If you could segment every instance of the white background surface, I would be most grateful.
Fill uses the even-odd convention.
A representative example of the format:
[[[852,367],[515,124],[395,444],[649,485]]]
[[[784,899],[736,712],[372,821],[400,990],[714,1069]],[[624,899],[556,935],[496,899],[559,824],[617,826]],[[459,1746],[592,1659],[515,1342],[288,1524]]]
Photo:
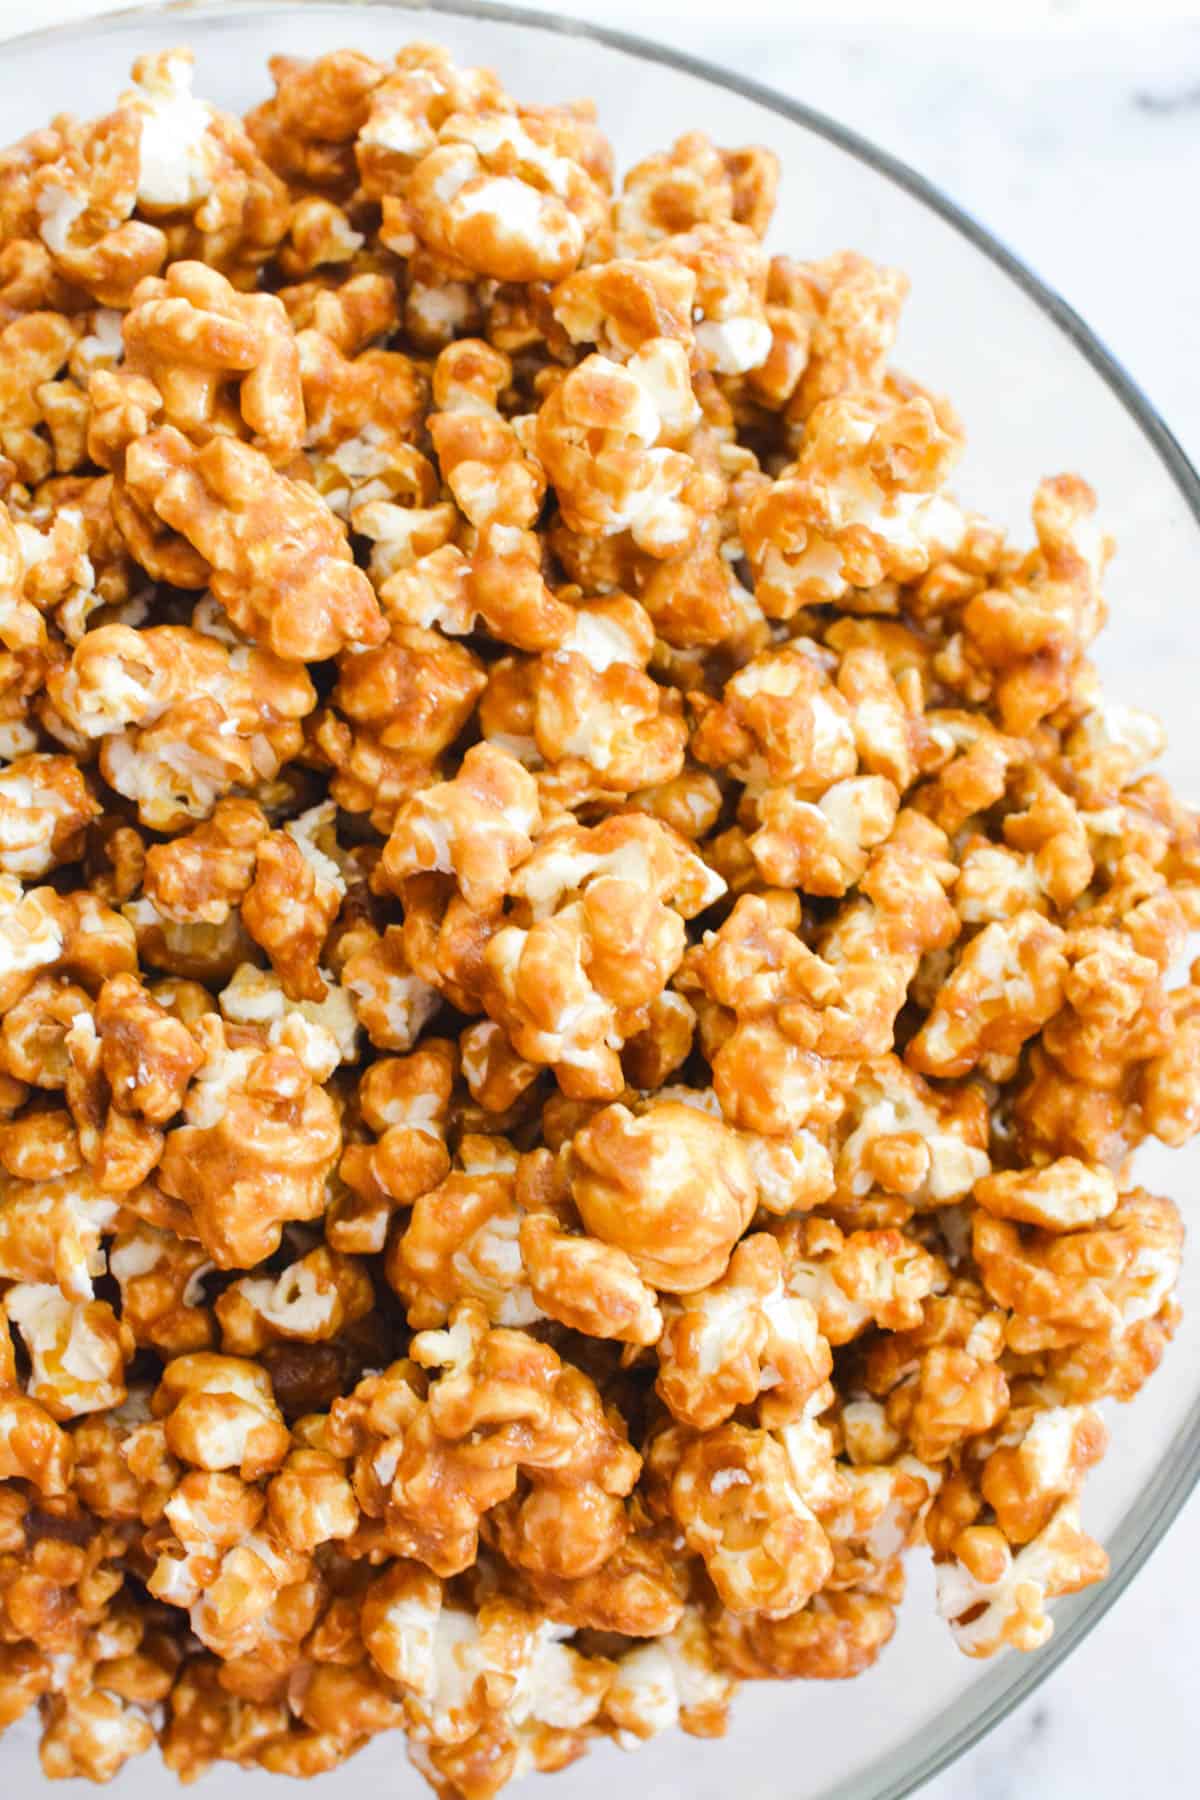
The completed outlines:
[[[1195,460],[1200,458],[1200,255],[1194,216],[1200,176],[1200,30],[1195,7],[1169,0],[1142,0],[1136,8],[1097,0],[1003,0],[998,6],[909,0],[903,11],[880,0],[844,0],[835,8],[786,0],[601,1],[575,6],[568,1],[557,9],[638,31],[765,81],[853,126],[930,177],[1007,242],[1078,309],[1140,383]],[[1200,1499],[1194,1499],[1162,1547],[1082,1648],[986,1742],[924,1790],[927,1800],[1124,1800],[1132,1792],[1174,1800],[1200,1793],[1197,1723],[1200,1683],[1194,1626],[1200,1561]],[[52,0],[34,12],[25,1],[0,0],[0,36],[107,9],[101,0]],[[1180,596],[1194,616],[1195,598]]]

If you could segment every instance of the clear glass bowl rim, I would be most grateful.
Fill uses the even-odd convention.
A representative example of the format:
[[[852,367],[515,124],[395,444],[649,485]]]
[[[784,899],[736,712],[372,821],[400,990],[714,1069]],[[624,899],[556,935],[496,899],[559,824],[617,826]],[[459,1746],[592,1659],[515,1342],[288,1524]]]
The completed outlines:
[[[705,59],[630,33],[555,13],[481,0],[315,0],[314,9],[345,13],[349,31],[359,11],[445,15],[587,39],[647,63],[667,67],[732,92],[825,139],[932,210],[978,250],[1052,322],[1117,398],[1169,474],[1200,533],[1200,477],[1164,419],[1123,366],[1068,302],[979,221],[902,160],[819,110],[741,74],[727,72]],[[1106,1615],[1164,1537],[1200,1480],[1200,1399],[1157,1466],[1137,1505],[1131,1508],[1108,1543],[1112,1569],[1107,1580],[1084,1595],[1055,1605],[1056,1633],[1045,1648],[1029,1656],[1006,1655],[1003,1666],[1020,1669],[980,1706],[969,1690],[913,1735],[821,1796],[821,1800],[902,1800],[955,1762],[1036,1691]],[[224,16],[267,16],[295,11],[305,0],[153,0],[17,34],[0,41],[0,59],[67,37],[101,36],[137,21],[214,20]]]

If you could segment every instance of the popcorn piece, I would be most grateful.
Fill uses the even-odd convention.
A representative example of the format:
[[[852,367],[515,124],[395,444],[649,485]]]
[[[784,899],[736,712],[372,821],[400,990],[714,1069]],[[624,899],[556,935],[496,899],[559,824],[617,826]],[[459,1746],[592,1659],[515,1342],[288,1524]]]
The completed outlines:
[[[274,472],[264,454],[236,440],[219,436],[198,451],[169,424],[137,440],[127,453],[124,478],[134,499],[193,546],[209,571],[209,585],[234,624],[280,657],[318,661],[350,645],[368,646],[382,642],[386,629],[366,577],[354,567],[348,543],[330,512],[300,484]]]
[[[441,352],[433,374],[433,400],[438,410],[430,415],[429,428],[443,477],[468,520],[479,528],[493,523],[523,529],[533,525],[541,506],[546,481],[536,462],[525,455],[516,429],[498,412],[497,396],[513,379],[510,361],[481,340],[459,339]]]
[[[223,924],[247,893],[254,870],[254,852],[269,828],[260,810],[253,802],[229,799],[218,802],[210,822],[165,843],[151,846],[146,853],[144,892],[162,917],[184,923]]]
[[[721,1617],[715,1635],[722,1657],[736,1674],[747,1679],[848,1679],[862,1673],[872,1665],[895,1632],[895,1611],[885,1597],[868,1593],[826,1591],[814,1596],[807,1606],[783,1619]]]
[[[648,1004],[648,1022],[626,1042],[622,1056],[623,1066],[631,1084],[645,1091],[663,1086],[689,1057],[695,1036],[696,1014],[690,1003],[671,989],[665,989]]]
[[[535,439],[537,454],[555,491],[568,528],[598,537],[629,530],[637,546],[655,556],[669,555],[686,547],[697,520],[686,496],[695,471],[690,457],[668,443],[685,437],[700,420],[682,345],[671,339],[650,339],[623,366],[597,354],[584,360],[557,385],[538,412]]]
[[[500,523],[488,523],[480,529],[468,571],[464,577],[470,606],[495,637],[522,650],[539,651],[558,644],[572,627],[572,610],[549,590],[542,572],[540,541],[536,533]]]
[[[131,1226],[116,1232],[107,1263],[121,1290],[121,1320],[128,1325],[139,1346],[148,1345],[174,1356],[208,1348],[213,1338],[213,1323],[204,1304],[203,1279],[214,1267],[202,1246],[179,1238],[140,1219]]]
[[[125,1365],[133,1350],[132,1336],[107,1303],[96,1300],[76,1302],[65,1298],[56,1285],[20,1282],[10,1287],[3,1300],[6,1317],[18,1330],[30,1358],[29,1397],[39,1403],[53,1419],[64,1420],[116,1407],[125,1399]]]
[[[875,1184],[917,1206],[939,1207],[962,1198],[991,1167],[986,1148],[986,1122],[973,1090],[935,1091],[890,1057],[857,1075],[842,1125],[848,1128],[836,1160],[838,1191],[848,1199],[866,1194]]]
[[[205,981],[217,985],[229,978],[243,959],[252,953],[252,944],[238,917],[231,915],[222,925],[182,924],[161,916],[152,902],[144,898],[125,904],[122,921],[134,931],[137,954],[148,968],[166,972],[170,977],[196,984]],[[207,1003],[193,1013],[213,1009]]]
[[[623,659],[608,661],[607,648],[598,651],[585,633],[592,620],[577,617],[574,633],[555,654],[543,656],[534,678],[534,738],[538,753],[553,767],[557,783],[567,788],[572,780],[621,793],[671,782],[682,772],[687,734],[681,711],[650,677]],[[568,647],[573,641],[587,647],[583,651]]]
[[[996,671],[995,699],[1003,729],[1027,732],[1068,696],[1075,663],[1099,629],[1104,613],[1098,584],[1113,545],[1100,532],[1095,521],[1095,496],[1087,484],[1073,476],[1058,476],[1040,483],[1032,506],[1038,546],[1009,578],[970,599],[962,618],[969,645],[985,666]]]
[[[410,1050],[420,1031],[441,1005],[437,990],[413,973],[406,956],[403,935],[399,927],[389,926],[382,935],[356,948],[343,965],[342,974],[343,989],[351,995],[356,1015],[375,1048],[394,1051]]]
[[[771,213],[772,153],[756,147],[742,150],[718,150],[704,133],[696,130],[679,137],[669,150],[646,158],[627,173],[616,209],[616,228],[621,245],[641,250],[674,232],[684,231],[697,224],[730,220],[752,222],[761,236]]]
[[[417,163],[407,183],[413,224],[419,239],[447,261],[506,283],[560,279],[578,264],[590,228],[599,222],[602,199],[589,173],[572,157],[569,136],[555,130],[554,120],[486,110],[452,115],[438,130],[436,145]]]
[[[458,777],[416,796],[402,810],[384,851],[380,869],[390,886],[423,869],[453,874],[468,904],[481,910],[505,892],[513,866],[528,854],[539,817],[535,783],[514,758],[485,744],[468,751]]]
[[[963,1534],[956,1560],[936,1567],[939,1611],[949,1621],[957,1646],[970,1656],[987,1656],[1003,1645],[1028,1650],[1040,1647],[1051,1635],[1054,1627],[1046,1609],[1047,1600],[1083,1589],[1106,1575],[1109,1561],[1102,1549],[1079,1529],[1076,1506],[1065,1502],[1055,1513],[1046,1527],[1014,1556],[997,1529],[976,1526]]]
[[[677,1554],[671,1555],[661,1535],[628,1535],[600,1568],[589,1575],[568,1580],[526,1570],[527,1581],[554,1621],[568,1624],[574,1629],[615,1630],[624,1636],[661,1637],[670,1633],[683,1617],[686,1594],[686,1573]]]
[[[412,759],[437,757],[459,737],[487,680],[477,659],[461,646],[447,642],[439,632],[394,626],[387,643],[378,649],[359,652],[343,660],[333,700],[340,713],[351,722],[359,755],[366,739],[384,756],[404,752]]]
[[[105,625],[85,633],[67,668],[50,679],[56,731],[101,740],[100,766],[109,785],[136,803],[142,822],[156,830],[177,830],[193,819],[206,819],[232,787],[272,780],[300,746],[299,720],[312,710],[316,696],[305,671],[256,649],[230,650],[189,628],[166,626],[139,632],[125,625]]]
[[[197,1233],[218,1267],[250,1267],[277,1248],[285,1220],[319,1217],[325,1205],[324,1184],[341,1145],[334,1103],[312,1080],[292,1051],[269,1049],[259,1041],[245,1046],[230,1042],[219,1020],[209,1016],[197,1028],[205,1057],[185,1108],[186,1123],[168,1133],[158,1174],[163,1190],[187,1206]]]
[[[689,268],[697,278],[691,314],[696,348],[703,368],[724,375],[743,375],[764,362],[772,342],[764,307],[767,279],[767,262],[756,233],[749,226],[731,222],[719,224],[702,224],[657,243],[655,255]]]
[[[799,1415],[810,1395],[823,1385],[833,1368],[829,1348],[818,1330],[816,1314],[808,1301],[791,1296],[784,1288],[784,1264],[774,1238],[756,1233],[739,1244],[721,1281],[687,1297],[671,1308],[658,1352],[657,1390],[680,1422],[705,1432],[722,1423],[739,1407],[757,1404],[765,1424],[774,1425]]]
[[[338,342],[339,325],[318,303],[311,325],[297,332],[296,343],[306,423],[304,430],[305,456],[316,486],[330,509],[343,519],[376,502],[427,505],[437,497],[433,468],[415,447],[428,390],[417,365],[397,351],[363,347],[377,331],[394,327],[394,296],[388,291],[382,312],[351,328],[348,343]],[[300,230],[305,209],[326,209],[330,203],[314,197],[300,203],[293,220],[293,239]],[[336,230],[350,237],[342,215],[335,210]],[[325,250],[340,250],[336,237],[324,245]],[[347,288],[372,277],[355,277]]]
[[[372,91],[383,81],[387,68],[356,51],[333,52],[307,63],[283,56],[273,57],[269,63],[276,93],[248,114],[247,130],[268,164],[288,179],[299,179],[317,189],[334,189],[357,178],[353,151],[355,135],[367,122]]]
[[[1142,1098],[1146,1121],[1153,1134],[1166,1144],[1174,1146],[1186,1143],[1200,1125],[1197,1085],[1197,1033],[1193,986],[1173,992],[1168,1001],[1176,1034],[1172,1044],[1145,1063],[1142,1075]]]
[[[921,1301],[946,1278],[937,1260],[916,1243],[897,1231],[858,1231],[845,1236],[831,1221],[815,1219],[785,1222],[774,1229],[783,1250],[786,1292],[806,1301],[814,1308],[822,1335],[836,1346],[847,1342],[872,1325],[893,1331],[903,1331],[919,1321]]]
[[[346,883],[335,857],[327,852],[336,850],[334,803],[327,802],[292,821],[281,833],[273,833],[257,844],[254,879],[242,902],[241,920],[252,937],[267,952],[287,999],[320,1003],[328,988],[317,967],[322,948],[345,895]]]
[[[324,999],[293,1001],[287,997],[277,976],[242,963],[219,997],[222,1016],[235,1025],[266,1026],[269,1044],[293,1051],[315,1082],[326,1081],[341,1064],[356,1062],[359,1052],[359,1027],[352,1000],[344,988],[327,984]]]
[[[74,1122],[67,1112],[29,1110],[0,1125],[0,1168],[18,1181],[42,1183],[77,1170],[82,1164]]]
[[[0,868],[9,875],[41,877],[58,865],[74,861],[81,851],[83,830],[100,811],[77,765],[65,757],[33,754],[16,758],[0,771]]]
[[[364,1124],[378,1136],[373,1144],[348,1143],[342,1157],[339,1173],[354,1197],[348,1202],[339,1200],[327,1221],[327,1234],[334,1247],[348,1251],[377,1252],[383,1250],[390,1215],[397,1204],[409,1204],[437,1186],[451,1170],[445,1135],[455,1071],[451,1044],[431,1039],[409,1057],[376,1059],[358,1087],[358,1104]]]
[[[555,1394],[574,1421],[574,1442],[568,1465],[560,1469],[556,1457],[541,1467],[526,1467],[530,1492],[505,1498],[493,1511],[488,1524],[503,1555],[515,1566],[563,1580],[577,1580],[601,1569],[622,1544],[630,1526],[623,1500],[636,1480],[642,1460],[628,1443],[623,1417],[607,1412],[595,1386],[576,1370],[564,1371]]]
[[[744,1130],[741,1135],[758,1188],[759,1205],[770,1214],[785,1215],[808,1211],[830,1198],[836,1187],[829,1151],[812,1132],[801,1130],[790,1136],[772,1138]]]
[[[745,1153],[734,1132],[694,1108],[668,1101],[635,1118],[622,1104],[606,1108],[572,1140],[570,1190],[584,1222],[591,1234],[625,1251],[650,1284],[672,1293],[691,1293],[708,1286],[723,1273],[733,1247],[753,1213],[757,1192]]]
[[[0,501],[0,642],[6,650],[14,652],[23,649],[42,649],[46,641],[45,627],[39,608],[26,593],[27,571],[25,549],[7,507]]]
[[[683,261],[663,255],[643,258],[619,258],[586,266],[560,281],[552,295],[555,316],[574,343],[590,343],[615,361],[633,355],[644,343],[657,338],[675,339],[689,347],[694,340],[693,319],[696,291],[696,275]]]
[[[253,1528],[262,1506],[261,1495],[250,1489],[248,1509],[236,1476],[187,1476],[166,1511],[182,1555],[167,1537],[148,1584],[156,1595],[187,1606],[191,1629],[197,1638],[227,1662],[258,1654],[262,1663],[287,1662],[295,1652],[295,1639],[316,1617],[315,1593],[304,1591],[305,1559],[274,1538],[269,1530]]]
[[[285,1701],[259,1702],[232,1695],[216,1679],[221,1666],[215,1656],[191,1658],[184,1664],[169,1697],[169,1716],[164,1732],[164,1763],[185,1779],[196,1777],[222,1758],[250,1766],[258,1753],[287,1731],[290,1715]]]
[[[154,273],[167,255],[165,231],[132,215],[141,210],[183,226],[187,246],[215,264],[252,266],[263,259],[286,230],[287,194],[260,162],[235,121],[191,97],[191,53],[175,50],[141,58],[134,69],[135,85],[108,116],[80,129],[72,124],[57,156],[49,157],[31,184],[39,236],[61,274],[108,305],[123,306],[141,276]]]
[[[1014,1312],[1008,1335],[1013,1348],[1030,1349],[1066,1345],[1091,1336],[1114,1337],[1155,1314],[1172,1289],[1178,1273],[1182,1228],[1173,1203],[1134,1189],[1102,1223],[1088,1230],[1035,1232],[1024,1238],[1019,1226],[979,1211],[973,1220],[973,1251],[985,1286],[994,1299]]]
[[[1063,934],[1036,912],[1026,911],[1007,922],[988,925],[967,945],[950,979],[940,989],[936,1004],[908,1052],[909,1061],[923,1073],[946,1077],[966,1074],[979,1060],[1009,1058],[1057,1011],[1062,1001]]]
[[[622,1250],[583,1234],[570,1233],[552,1214],[533,1213],[520,1220],[520,1249],[533,1303],[544,1314],[590,1336],[643,1345],[657,1343],[663,1330],[663,1317],[652,1289],[640,1278],[635,1261]]]
[[[153,1126],[165,1125],[180,1111],[189,1080],[203,1059],[186,1025],[153,999],[133,976],[118,973],[104,982],[96,1002],[94,1021],[99,1043],[99,1063],[116,1111],[139,1115]]]
[[[359,1514],[353,1491],[338,1459],[319,1449],[292,1449],[282,1469],[272,1477],[267,1490],[267,1508],[273,1526],[288,1547],[305,1553],[331,1541],[349,1538],[358,1525]]]
[[[278,1277],[244,1277],[223,1291],[214,1308],[222,1333],[223,1349],[242,1357],[252,1356],[277,1339],[311,1343],[329,1340],[370,1312],[374,1296],[371,1282],[361,1265],[322,1246],[285,1268]]]
[[[897,270],[880,267],[857,253],[846,250],[816,264],[802,264],[794,269],[792,297],[814,316],[805,376],[792,408],[803,419],[820,402],[841,394],[869,391],[880,385],[908,289],[907,278]]]
[[[698,1438],[685,1452],[672,1483],[670,1503],[690,1547],[700,1552],[723,1604],[736,1613],[764,1613],[784,1616],[799,1609],[824,1584],[833,1560],[826,1535],[794,1485],[787,1453],[766,1433],[727,1423]]]
[[[559,1642],[556,1630],[527,1610],[499,1597],[485,1602],[477,1615],[443,1605],[438,1583],[413,1567],[397,1564],[373,1586],[364,1607],[372,1657],[409,1693],[409,1715],[419,1740],[438,1745],[466,1745],[505,1716],[516,1726],[533,1721],[568,1729],[586,1724],[597,1712],[612,1675],[610,1665],[583,1656]]]
[[[619,1743],[629,1748],[676,1726],[697,1736],[719,1735],[723,1730],[727,1708],[735,1687],[715,1654],[710,1633],[698,1608],[688,1608],[672,1632],[626,1652],[618,1661],[617,1672],[605,1699],[604,1716],[616,1728]]]
[[[201,445],[219,432],[244,425],[257,448],[277,464],[287,464],[299,448],[304,428],[298,352],[283,305],[273,295],[239,295],[223,276],[199,262],[174,262],[163,279],[150,277],[139,284],[124,323],[125,372],[148,379],[161,394],[165,421]]]
[[[68,318],[49,312],[34,312],[0,326],[0,418],[0,452],[13,464],[22,479],[36,484],[52,472],[53,454],[49,442],[38,430],[46,421],[44,391],[64,367],[78,334]]]
[[[924,1464],[938,1464],[966,1441],[994,1428],[1003,1417],[1009,1405],[1009,1388],[1004,1374],[984,1355],[938,1343],[921,1357],[917,1379],[894,1392],[888,1401],[888,1422],[904,1429],[917,1457]],[[992,1349],[969,1340],[976,1351]]]
[[[88,1010],[78,1011],[62,1042],[67,1058],[63,1081],[66,1100],[75,1124],[80,1155],[104,1190],[124,1195],[139,1187],[159,1160],[164,1142],[159,1125],[178,1111],[184,1087],[200,1056],[186,1028],[146,997],[133,977],[115,976],[103,989],[104,1019]],[[134,1014],[124,1031],[126,1006]]]
[[[393,1241],[386,1265],[389,1282],[405,1301],[409,1323],[416,1330],[444,1324],[456,1301],[468,1297],[482,1303],[494,1325],[526,1326],[542,1315],[529,1290],[520,1243],[522,1211],[515,1197],[516,1153],[503,1139],[464,1137],[458,1152],[459,1165],[438,1185],[417,1196],[406,1229]]]
[[[782,786],[799,795],[818,798],[837,782],[856,774],[857,760],[852,714],[816,659],[804,653],[803,648],[787,647],[753,659],[727,682],[720,709],[705,709],[691,751],[701,762],[726,763],[737,778],[756,787],[767,783]]]
[[[101,1246],[101,1235],[115,1224],[118,1209],[116,1200],[102,1190],[82,1171],[33,1182],[5,1180],[0,1188],[0,1270],[6,1278],[33,1284],[57,1283],[65,1299],[78,1303],[94,1299],[93,1279],[103,1273],[107,1264]]]
[[[474,1100],[488,1112],[505,1113],[538,1077],[537,1066],[527,1062],[513,1051],[501,1027],[485,1019],[467,1028],[462,1034],[459,1046],[462,1073]]]
[[[188,52],[178,51],[140,61],[134,77],[138,84],[125,103],[140,117],[138,199],[151,207],[169,208],[193,205],[211,192],[216,163],[215,148],[206,142],[212,109],[191,97],[192,58]]]
[[[1012,1544],[1026,1544],[1047,1526],[1059,1502],[1077,1496],[1087,1470],[1101,1460],[1108,1443],[1108,1430],[1101,1416],[1090,1407],[1052,1407],[1023,1418],[1015,1408],[1005,1426],[1002,1443],[988,1455],[980,1479],[981,1492],[994,1513],[1000,1528]]]
[[[366,191],[374,195],[396,192],[396,185],[437,141],[437,129],[450,115],[494,108],[507,111],[513,106],[495,74],[488,69],[458,67],[442,47],[426,43],[405,45],[371,91],[366,120],[356,137],[355,156]]]
[[[288,229],[287,240],[278,253],[279,264],[289,275],[298,276],[309,274],[326,265],[351,263],[366,241],[363,234],[354,230],[345,212],[332,202],[316,196],[309,196],[297,205]]]
[[[290,1440],[273,1398],[269,1377],[263,1368],[244,1359],[201,1352],[175,1358],[166,1367],[153,1401],[155,1415],[164,1418],[167,1445],[182,1461],[204,1470],[238,1469],[243,1481],[251,1481],[282,1463]]]
[[[801,606],[841,600],[850,588],[868,588],[886,579],[913,580],[961,543],[965,529],[962,513],[938,490],[954,445],[923,398],[899,405],[880,418],[875,408],[847,399],[824,400],[808,415],[800,457],[773,485],[754,492],[741,511],[738,523],[756,579],[756,597],[768,617],[791,618]]]
[[[67,1038],[81,1014],[90,1014],[91,1004],[87,991],[59,976],[39,976],[27,985],[25,993],[7,1010],[0,1032],[4,1068],[8,1075],[46,1089],[65,1088],[71,1064]]]
[[[1051,1230],[1070,1231],[1105,1220],[1118,1205],[1117,1184],[1107,1169],[1091,1169],[1074,1158],[1065,1157],[1043,1169],[996,1172],[975,1185],[975,1199],[992,1216]]]
[[[97,992],[105,980],[118,974],[135,973],[137,965],[136,938],[128,922],[85,889],[59,895],[47,887],[30,895],[51,909],[61,940],[58,968],[64,978],[75,980],[91,993]]]
[[[871,776],[834,783],[816,804],[795,799],[789,788],[770,788],[758,803],[759,827],[747,843],[762,878],[776,885],[797,887],[811,894],[843,895],[866,871],[869,850],[889,836],[895,820],[898,802],[895,787],[881,776]]]
[[[10,1000],[27,984],[26,978],[35,970],[57,962],[63,947],[63,933],[46,897],[50,890],[40,889],[26,895],[19,881],[11,875],[0,874],[0,995]]]
[[[101,1783],[109,1781],[130,1759],[146,1753],[155,1742],[152,1725],[135,1709],[110,1692],[99,1690],[86,1694],[50,1697],[40,1752],[43,1771],[48,1779],[82,1778]]]
[[[383,747],[374,729],[352,727],[327,707],[316,714],[310,734],[315,754],[331,771],[329,794],[339,809],[368,816],[371,827],[382,835],[390,832],[402,803],[432,780],[438,771],[427,758]]]
[[[645,1027],[651,1007],[678,965],[685,944],[681,915],[691,916],[719,897],[721,882],[683,841],[657,822],[635,815],[618,816],[590,831],[568,824],[548,833],[511,881],[511,891],[529,910],[530,926],[506,925],[491,937],[484,952],[484,1002],[522,1058],[552,1065],[565,1093],[606,1099],[622,1091],[623,1077],[617,1052],[626,1037]]]
[[[482,1306],[465,1299],[454,1308],[447,1331],[419,1333],[411,1345],[415,1362],[438,1373],[423,1407],[406,1380],[397,1394],[398,1440],[360,1456],[355,1486],[365,1510],[385,1519],[389,1542],[400,1555],[415,1555],[441,1575],[457,1573],[474,1559],[481,1514],[514,1494],[519,1467],[536,1480],[509,1525],[510,1551],[547,1541],[552,1555],[577,1557],[584,1544],[593,1568],[617,1545],[624,1525],[623,1509],[616,1503],[635,1483],[641,1460],[606,1417],[597,1392],[587,1377],[525,1334],[489,1326]]]
[[[899,1554],[919,1539],[930,1505],[941,1486],[941,1475],[909,1455],[880,1466],[868,1466],[839,1471],[844,1498],[822,1513],[835,1554],[835,1572],[829,1588],[842,1592],[858,1587],[886,1593],[895,1592]]]

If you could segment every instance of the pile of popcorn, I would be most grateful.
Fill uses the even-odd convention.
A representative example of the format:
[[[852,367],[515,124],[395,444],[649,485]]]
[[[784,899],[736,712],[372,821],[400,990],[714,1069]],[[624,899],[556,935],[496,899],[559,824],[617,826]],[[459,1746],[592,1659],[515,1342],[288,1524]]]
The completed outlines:
[[[153,1745],[185,1781],[218,1759],[308,1777],[394,1729],[440,1795],[487,1800],[514,1774],[564,1767],[598,1737],[629,1747],[670,1727],[716,1736],[739,1680],[854,1676],[891,1637],[910,1545],[933,1555],[941,1613],[967,1655],[1043,1644],[1052,1599],[1103,1577],[1105,1553],[1079,1526],[1080,1485],[1107,1443],[1098,1401],[1134,1397],[1171,1338],[1183,1227],[1174,1204],[1132,1185],[1130,1154],[1147,1135],[1177,1146],[1200,1126],[1200,975],[1166,981],[1200,910],[1198,822],[1149,767],[1164,743],[1150,716],[1104,699],[1089,657],[1111,545],[1077,476],[1037,487],[1030,549],[958,505],[945,485],[962,436],[950,406],[889,366],[906,280],[850,251],[811,263],[766,253],[776,158],[690,133],[616,181],[590,106],[518,104],[490,74],[416,43],[385,64],[352,52],[271,62],[276,92],[241,122],[193,97],[186,51],[142,58],[115,110],[88,124],[63,115],[0,157],[0,1726],[39,1708],[45,1774],[104,1781]]]

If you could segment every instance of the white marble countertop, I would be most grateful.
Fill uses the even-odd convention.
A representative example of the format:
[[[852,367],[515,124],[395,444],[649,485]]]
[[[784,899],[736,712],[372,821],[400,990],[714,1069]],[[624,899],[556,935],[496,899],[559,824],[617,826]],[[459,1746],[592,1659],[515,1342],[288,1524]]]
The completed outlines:
[[[910,0],[901,30],[885,0],[842,0],[838,8],[813,2],[786,13],[805,22],[781,30],[779,0],[689,0],[608,0],[572,5],[558,9],[638,31],[754,76],[839,118],[917,167],[1005,240],[1079,310],[1143,387],[1194,459],[1200,460],[1200,254],[1190,213],[1200,169],[1200,26],[1178,16],[1192,7],[1141,0],[1136,29],[1120,21],[1131,9],[1073,0],[1007,0],[998,8],[952,8],[938,0]],[[1134,1790],[1171,1800],[1198,1793],[1194,1746],[1199,1688],[1194,1641],[1195,1570],[1200,1560],[1200,1497],[1194,1497],[1155,1556],[1083,1646],[987,1740],[924,1790],[926,1800],[1119,1800]],[[48,0],[33,18],[23,0],[0,0],[0,36],[105,8],[103,0]]]

